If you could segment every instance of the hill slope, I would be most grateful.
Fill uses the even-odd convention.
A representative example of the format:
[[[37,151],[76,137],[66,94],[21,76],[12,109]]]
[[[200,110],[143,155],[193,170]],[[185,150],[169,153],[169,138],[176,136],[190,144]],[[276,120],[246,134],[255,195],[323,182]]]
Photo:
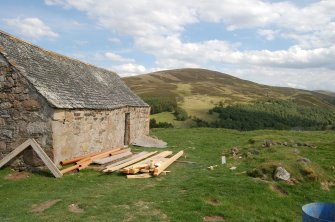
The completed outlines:
[[[137,94],[145,100],[152,97],[175,97],[179,106],[185,109],[191,115],[207,121],[214,121],[217,116],[208,114],[208,110],[214,107],[214,105],[221,101],[227,105],[239,103],[252,103],[256,101],[268,99],[274,99],[291,100],[300,105],[315,106],[335,110],[335,96],[318,92],[290,88],[282,87],[275,87],[258,84],[253,82],[240,79],[226,74],[214,71],[202,69],[176,69],[156,72],[139,76],[127,77],[123,79],[130,88]]]

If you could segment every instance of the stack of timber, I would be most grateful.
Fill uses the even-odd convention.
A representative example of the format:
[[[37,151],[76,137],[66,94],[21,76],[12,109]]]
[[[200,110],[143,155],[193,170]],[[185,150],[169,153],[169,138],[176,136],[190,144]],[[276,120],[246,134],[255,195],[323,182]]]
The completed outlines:
[[[148,178],[152,176],[157,176],[164,172],[169,172],[165,171],[170,165],[183,155],[184,151],[181,151],[169,158],[166,157],[172,155],[172,151],[164,151],[155,155],[154,154],[158,152],[153,152],[140,155],[139,157],[129,161],[123,163],[118,165],[112,164],[114,165],[107,166],[104,172],[111,172],[119,170],[121,173],[127,174],[127,178]]]
[[[118,147],[95,153],[85,155],[74,158],[69,160],[62,161],[59,163],[63,166],[71,164],[75,164],[62,170],[61,171],[62,174],[68,173],[72,171],[78,171],[86,168],[91,164],[94,162],[99,162],[99,161],[107,163],[109,161],[114,161],[122,158],[126,155],[131,155],[130,148],[124,149],[121,147]]]
[[[165,151],[158,153],[157,151],[149,152],[145,151],[135,154],[132,153],[130,148],[124,148],[119,147],[96,153],[86,155],[63,161],[60,164],[64,166],[70,164],[75,164],[60,171],[63,175],[64,174],[74,171],[79,171],[86,168],[91,164],[97,164],[102,166],[97,168],[103,170],[103,172],[113,172],[118,171],[127,174],[127,178],[148,178],[152,176],[159,176],[162,172],[166,172],[166,168],[183,155],[183,151],[181,151],[169,158],[167,157],[172,155],[172,151]]]

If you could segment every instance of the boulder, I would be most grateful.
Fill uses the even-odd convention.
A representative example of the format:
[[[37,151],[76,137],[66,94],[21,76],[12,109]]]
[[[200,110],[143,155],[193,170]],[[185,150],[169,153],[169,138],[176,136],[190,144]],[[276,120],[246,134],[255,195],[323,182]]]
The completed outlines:
[[[288,181],[290,178],[290,173],[283,167],[277,167],[275,171],[274,170],[273,178],[276,180],[281,180]]]

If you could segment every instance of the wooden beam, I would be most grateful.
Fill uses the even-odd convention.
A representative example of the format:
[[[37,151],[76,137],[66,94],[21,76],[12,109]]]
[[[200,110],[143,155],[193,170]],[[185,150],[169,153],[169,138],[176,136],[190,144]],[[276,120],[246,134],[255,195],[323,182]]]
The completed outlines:
[[[56,166],[48,156],[43,150],[37,142],[33,139],[31,139],[32,143],[31,145],[34,150],[37,154],[42,160],[46,165],[55,177],[60,178],[58,177],[62,177],[62,174]]]
[[[179,152],[164,162],[163,161],[162,165],[156,168],[155,167],[154,174],[152,175],[157,176],[161,173],[169,166],[175,161],[182,156],[184,152],[182,151]]]
[[[93,156],[88,157],[77,162],[77,164],[79,164],[83,162],[91,161],[92,164],[93,160],[104,158],[110,156],[114,155],[112,154],[114,153],[121,150],[123,148],[119,147],[117,147],[110,150],[106,151],[105,151]]]
[[[15,157],[21,153],[21,152],[29,147],[33,147],[32,148],[37,154],[48,168],[55,177],[58,178],[62,177],[63,175],[52,161],[48,156],[43,150],[37,142],[33,139],[29,139],[20,145],[4,158],[0,161],[0,168],[3,166]]]
[[[88,167],[93,161],[93,160],[108,156],[113,155],[116,153],[125,152],[131,149],[119,150],[122,148],[118,147],[107,151],[101,152],[99,154],[89,157],[79,160],[81,161],[76,162],[76,165],[70,167],[62,170],[61,172],[64,174],[75,170],[79,171]]]
[[[152,152],[151,152],[144,155],[136,158],[134,159],[114,167],[107,166],[105,170],[102,171],[104,172],[113,172],[122,168],[130,165],[146,158],[155,154],[156,153],[158,152],[156,151]]]
[[[94,160],[93,163],[101,165],[117,160],[127,156],[130,156],[132,153],[129,148],[128,151],[124,151],[123,153],[119,153],[119,154],[108,157],[107,157],[100,159]],[[121,151],[123,151],[122,149]]]
[[[107,152],[112,150],[116,148],[112,148],[112,149],[105,150],[103,151],[95,152],[93,153],[80,156],[70,159],[62,161],[60,161],[60,164],[63,166],[73,163],[77,162],[83,159],[90,157],[95,156],[104,152]]]
[[[61,171],[62,174],[65,174],[72,171],[77,170],[75,169],[79,168],[79,165],[75,165],[73,166],[72,166],[62,170]]]
[[[142,151],[142,152],[135,154],[125,159],[109,164],[107,167],[113,167],[129,161],[134,159],[140,156],[144,156],[142,155],[149,153],[145,151]]]

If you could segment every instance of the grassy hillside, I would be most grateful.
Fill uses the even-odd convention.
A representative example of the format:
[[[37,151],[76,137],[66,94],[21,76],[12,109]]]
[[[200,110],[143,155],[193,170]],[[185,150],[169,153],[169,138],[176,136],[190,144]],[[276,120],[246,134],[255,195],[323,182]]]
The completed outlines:
[[[195,128],[197,129],[167,129],[153,130],[152,134],[168,142],[168,150],[177,151],[184,149],[185,155],[179,160],[188,162],[177,162],[167,169],[171,171],[168,175],[153,178],[132,180],[116,173],[106,174],[89,170],[84,170],[78,173],[67,175],[59,179],[36,173],[24,179],[16,181],[8,178],[13,173],[9,168],[0,170],[0,194],[2,201],[0,208],[0,215],[1,221],[123,221],[147,222],[152,221],[204,221],[214,218],[232,222],[255,221],[301,221],[301,207],[305,204],[318,201],[323,202],[335,202],[335,196],[335,164],[334,150],[335,144],[335,134],[331,132],[254,131],[246,132],[240,132],[232,130]],[[281,181],[274,181],[271,176],[274,166],[284,166],[291,174],[292,179],[289,183]],[[288,146],[278,144],[270,147],[261,147],[265,140],[287,142]],[[227,158],[227,164],[222,166],[220,158],[223,152]],[[235,157],[231,153],[231,147],[237,147],[239,151]],[[219,165],[213,170],[207,170],[208,166]],[[54,206],[48,204],[60,200]],[[236,166],[236,170],[230,170],[231,166]],[[35,211],[45,209],[42,213]]]
[[[217,120],[217,115],[209,115],[208,110],[212,108],[221,101],[226,105],[230,105],[238,103],[250,104],[256,101],[270,99],[291,100],[300,105],[311,106],[315,106],[327,109],[335,110],[335,96],[319,92],[309,91],[297,89],[281,87],[275,87],[258,84],[253,82],[240,79],[226,74],[208,70],[200,69],[178,69],[174,70],[161,71],[149,74],[123,78],[127,85],[136,93],[145,100],[149,98],[175,98],[178,105],[186,110],[188,114],[209,122]],[[166,119],[167,113],[155,115],[157,120]],[[173,115],[169,121],[173,122]],[[184,124],[190,125],[188,122]]]

